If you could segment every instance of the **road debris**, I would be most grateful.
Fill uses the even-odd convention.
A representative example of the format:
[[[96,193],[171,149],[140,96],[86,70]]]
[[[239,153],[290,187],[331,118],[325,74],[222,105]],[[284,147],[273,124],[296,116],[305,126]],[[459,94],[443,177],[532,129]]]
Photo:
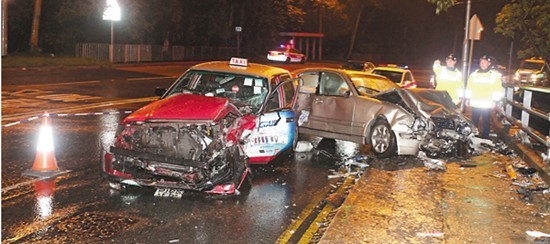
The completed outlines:
[[[435,231],[431,232],[417,232],[416,235],[418,237],[443,237],[444,235],[444,233],[440,232]]]
[[[307,141],[298,141],[296,146],[294,150],[296,152],[300,153],[307,152],[311,152],[313,149],[314,148],[311,142]]]
[[[528,239],[530,241],[536,241],[536,243],[548,243],[549,240],[550,242],[550,234],[545,233],[538,231],[526,231],[526,233],[528,236],[527,240]]]
[[[446,169],[446,162],[440,159],[435,159],[427,157],[425,153],[421,152],[420,152],[418,156],[424,163],[424,166],[429,170],[433,170],[437,171],[438,170],[445,171]]]

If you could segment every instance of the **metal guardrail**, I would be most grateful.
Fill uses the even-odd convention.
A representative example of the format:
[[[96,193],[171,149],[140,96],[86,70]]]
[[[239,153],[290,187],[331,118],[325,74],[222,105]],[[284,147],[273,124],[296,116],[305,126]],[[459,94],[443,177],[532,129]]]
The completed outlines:
[[[153,45],[129,44],[115,44],[113,52],[113,63],[147,62],[168,61],[203,60],[228,60],[231,56],[236,56],[239,52],[238,47],[220,47],[198,46],[175,46]],[[101,60],[109,60],[109,44],[105,43],[77,43],[75,50],[75,56],[80,57],[86,57]],[[240,53],[245,53],[250,50],[241,48]]]
[[[531,116],[539,118],[539,121],[545,121],[542,127],[546,127],[550,131],[550,112],[532,106],[534,94],[541,98],[546,98],[550,97],[550,88],[542,87],[515,86],[510,84],[503,85],[505,89],[504,109],[497,109],[497,112],[504,116],[512,124],[517,126],[521,129],[520,133],[524,133],[530,137],[522,136],[522,143],[526,144],[530,143],[529,137],[535,140],[546,147],[546,153],[541,155],[545,163],[550,163],[550,132],[545,132],[547,135],[535,128],[530,126]],[[517,114],[513,108],[521,110],[520,119],[516,118]],[[520,93],[523,93],[523,97],[521,102],[517,101]],[[541,128],[540,122],[537,127]]]

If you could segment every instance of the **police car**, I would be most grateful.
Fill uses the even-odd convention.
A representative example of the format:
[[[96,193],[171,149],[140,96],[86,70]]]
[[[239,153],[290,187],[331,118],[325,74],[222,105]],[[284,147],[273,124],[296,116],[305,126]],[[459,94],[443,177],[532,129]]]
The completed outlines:
[[[268,51],[267,58],[270,61],[275,61],[289,63],[294,62],[305,63],[307,59],[306,55],[302,54],[301,52],[290,45],[281,45],[280,47],[276,48],[273,50]]]
[[[370,73],[381,75],[386,77],[395,83],[399,86],[403,88],[417,88],[417,83],[412,73],[407,66],[398,66],[394,64],[389,64],[387,65],[382,65],[375,68]]]

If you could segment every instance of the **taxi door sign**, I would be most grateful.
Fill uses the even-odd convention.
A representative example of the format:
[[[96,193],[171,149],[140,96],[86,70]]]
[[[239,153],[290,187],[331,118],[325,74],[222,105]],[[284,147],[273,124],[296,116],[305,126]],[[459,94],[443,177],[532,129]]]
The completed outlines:
[[[244,58],[240,58],[232,57],[230,60],[230,65],[241,66],[247,67],[248,65],[248,60]]]

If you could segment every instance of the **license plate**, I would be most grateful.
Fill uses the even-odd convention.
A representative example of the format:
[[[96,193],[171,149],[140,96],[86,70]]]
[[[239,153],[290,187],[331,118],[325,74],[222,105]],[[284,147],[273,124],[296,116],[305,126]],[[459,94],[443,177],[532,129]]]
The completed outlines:
[[[154,196],[159,197],[177,198],[181,198],[183,196],[184,190],[179,189],[161,188],[157,188],[154,194]]]

